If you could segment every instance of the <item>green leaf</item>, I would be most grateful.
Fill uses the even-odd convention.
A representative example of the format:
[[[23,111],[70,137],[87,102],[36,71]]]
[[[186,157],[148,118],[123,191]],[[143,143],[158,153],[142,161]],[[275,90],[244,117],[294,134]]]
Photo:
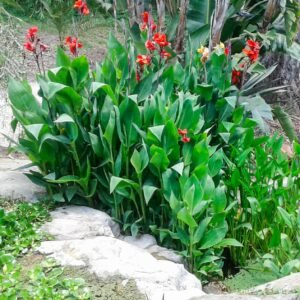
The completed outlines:
[[[268,259],[264,261],[264,267],[271,271],[272,272],[277,276],[280,276],[280,272],[279,267],[275,265],[275,263]]]
[[[200,247],[200,249],[207,249],[213,247],[221,242],[225,237],[227,232],[227,228],[225,227],[221,227],[219,228],[215,228],[208,231],[201,240]]]
[[[39,136],[41,132],[45,125],[46,124],[34,124],[25,126],[24,127],[26,130],[27,131],[32,135],[33,135],[36,140],[39,140]]]
[[[144,196],[147,206],[148,204],[156,190],[158,190],[158,188],[154,186],[149,185],[145,185],[144,184],[143,189]]]
[[[226,238],[224,239],[219,243],[214,246],[217,248],[223,248],[231,246],[236,247],[243,247],[243,244],[242,244],[235,239],[231,238]]]
[[[218,186],[215,191],[215,196],[213,201],[213,205],[215,213],[220,213],[224,211],[226,207],[227,202],[225,190],[225,186],[219,187],[221,186]]]
[[[200,95],[206,100],[204,101],[210,101],[212,99],[213,89],[213,85],[205,84],[204,83],[202,84],[197,87],[199,90]]]
[[[135,149],[132,156],[130,161],[134,168],[137,174],[141,174],[147,166],[149,162],[149,159],[147,151],[145,147],[144,146],[140,152],[139,152]]]
[[[284,209],[283,208],[278,206],[277,209],[281,217],[284,221],[287,226],[291,229],[293,228],[293,222],[292,222],[290,214]]]
[[[61,47],[57,47],[56,58],[56,65],[59,67],[69,67],[71,65],[71,61],[67,54],[64,51]]]
[[[161,126],[149,127],[148,130],[159,140],[157,141],[161,142],[161,139],[164,128],[164,125],[159,125]]]
[[[212,218],[211,217],[207,217],[203,219],[197,228],[192,239],[193,244],[195,244],[199,242],[203,237],[206,230]]]
[[[99,90],[101,89],[102,90],[110,97],[115,105],[118,105],[118,100],[115,95],[110,85],[104,83],[96,82],[92,82],[91,87],[91,93],[94,94]]]
[[[291,142],[293,142],[297,137],[294,127],[294,125],[290,117],[280,106],[276,106],[273,110],[273,113],[275,117],[279,122],[282,128]]]
[[[178,219],[182,221],[186,224],[191,228],[193,228],[197,227],[197,224],[192,215],[190,215],[186,208],[182,208],[178,213],[177,215]]]
[[[8,94],[10,102],[13,108],[20,112],[20,114],[26,115],[25,119],[21,120],[16,116],[19,121],[25,121],[20,123],[27,125],[31,124],[44,123],[43,115],[45,115],[45,113],[41,108],[38,102],[35,98],[32,93],[31,88],[27,82],[20,82],[13,79],[10,79],[8,86]]]
[[[102,146],[100,138],[96,135],[94,134],[89,132],[90,141],[91,141],[92,148],[94,152],[97,156],[101,156],[102,152]]]
[[[158,170],[162,173],[163,172],[167,169],[170,162],[167,156],[167,155],[163,149],[157,146],[153,145],[150,148],[150,152],[151,156],[150,163],[154,166],[155,166],[157,170]]]
[[[119,177],[112,176],[110,180],[110,193],[113,193],[117,187],[121,185],[123,187],[132,187],[138,191],[139,185],[133,181],[128,179],[124,179]]]
[[[71,64],[71,68],[76,72],[71,72],[72,78],[73,76],[74,85],[77,86],[83,83],[88,79],[89,71],[89,65],[88,60],[86,56],[81,56],[74,59]]]
[[[171,169],[172,169],[178,173],[180,175],[182,175],[184,167],[184,163],[182,162],[180,163],[179,163],[171,167]]]

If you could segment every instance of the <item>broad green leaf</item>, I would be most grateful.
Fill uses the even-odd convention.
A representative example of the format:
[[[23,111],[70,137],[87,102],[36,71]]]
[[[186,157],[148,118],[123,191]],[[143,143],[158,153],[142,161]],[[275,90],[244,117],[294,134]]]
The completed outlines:
[[[293,221],[292,223],[291,215],[284,209],[283,208],[278,206],[277,209],[281,217],[287,226],[291,229],[293,228]]]
[[[39,140],[39,137],[40,133],[44,127],[45,126],[47,125],[44,124],[34,124],[25,126],[24,127],[26,130],[27,131],[32,135],[33,135],[36,140]]]
[[[158,188],[154,186],[149,185],[145,185],[144,184],[143,189],[144,196],[147,206],[148,204],[156,190],[158,190]]]
[[[139,188],[138,184],[131,180],[118,177],[112,176],[110,180],[110,193],[113,193],[118,186],[121,185],[123,186],[121,187],[132,187],[137,190]]]
[[[225,186],[219,186],[216,188],[215,195],[213,202],[213,205],[215,213],[220,213],[224,211],[226,207],[227,202],[225,190]]]
[[[180,163],[179,163],[171,167],[174,171],[175,171],[180,175],[182,175],[184,167],[184,163],[182,162]]]
[[[242,244],[235,239],[231,238],[226,238],[221,241],[221,242],[214,246],[217,248],[223,248],[231,246],[236,247],[243,247],[243,244]]]
[[[211,217],[207,217],[203,219],[197,228],[192,239],[193,244],[195,244],[199,242],[203,237],[206,230],[212,218]]]
[[[197,227],[197,224],[192,215],[190,214],[189,213],[186,208],[182,208],[178,213],[177,215],[178,219],[182,221],[186,224],[191,228],[193,228]]]
[[[208,231],[201,240],[200,243],[200,249],[207,249],[213,247],[221,242],[225,237],[227,232],[227,228],[225,227],[221,227],[219,228],[215,228]]]
[[[170,162],[167,156],[167,155],[163,149],[157,146],[153,145],[150,147],[150,151],[151,157],[150,162],[153,166],[157,167],[155,168],[161,172],[161,173],[165,171],[169,165]]]
[[[94,94],[99,90],[101,89],[102,90],[110,97],[115,105],[118,105],[118,101],[110,85],[104,83],[96,82],[92,82],[91,87],[91,93]]]

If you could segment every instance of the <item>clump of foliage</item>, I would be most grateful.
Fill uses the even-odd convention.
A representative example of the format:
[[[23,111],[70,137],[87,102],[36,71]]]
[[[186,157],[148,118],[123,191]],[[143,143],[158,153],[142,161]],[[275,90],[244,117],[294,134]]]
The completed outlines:
[[[107,210],[122,225],[125,232],[130,231],[134,236],[141,232],[153,232],[162,244],[174,248],[186,258],[190,270],[204,277],[222,274],[224,249],[228,248],[226,256],[235,265],[242,265],[255,254],[265,255],[272,243],[274,247],[273,255],[277,257],[281,236],[288,236],[293,246],[297,248],[299,236],[299,222],[295,214],[299,192],[299,150],[291,161],[280,152],[280,142],[276,138],[262,137],[256,138],[254,134],[257,124],[263,125],[263,119],[271,116],[271,110],[260,95],[270,90],[262,90],[257,88],[261,81],[269,75],[274,68],[266,69],[257,62],[261,45],[257,41],[249,40],[242,53],[232,56],[229,49],[220,43],[213,49],[201,47],[196,54],[189,47],[184,65],[177,61],[165,34],[156,31],[155,24],[149,15],[144,15],[140,40],[135,44],[130,41],[123,46],[111,35],[108,44],[108,55],[95,70],[90,70],[86,57],[77,57],[72,60],[59,48],[57,58],[57,68],[50,70],[43,76],[38,76],[42,105],[33,97],[29,84],[12,80],[9,87],[10,102],[17,122],[24,128],[25,136],[19,140],[18,149],[24,152],[41,171],[27,174],[36,183],[46,187],[55,201],[88,205]],[[264,219],[270,215],[274,216],[269,218],[268,228],[271,238],[267,238]],[[286,187],[281,184],[287,176],[293,184]],[[263,207],[268,199],[268,210]],[[292,226],[287,228],[285,223],[289,221]],[[274,181],[281,187],[276,189]],[[76,57],[78,51],[71,51]],[[245,234],[249,240],[243,240]],[[295,142],[295,149],[300,146]],[[74,46],[78,48],[77,39]]]
[[[17,205],[13,211],[7,212],[0,208],[0,299],[15,299],[15,298],[27,300],[36,299],[74,299],[90,299],[89,291],[84,288],[84,283],[81,279],[63,278],[63,269],[58,267],[56,263],[52,260],[48,260],[30,270],[27,279],[27,273],[24,277],[21,264],[15,259],[37,245],[42,240],[42,234],[36,230],[44,222],[49,219],[49,213],[42,205],[22,203]]]

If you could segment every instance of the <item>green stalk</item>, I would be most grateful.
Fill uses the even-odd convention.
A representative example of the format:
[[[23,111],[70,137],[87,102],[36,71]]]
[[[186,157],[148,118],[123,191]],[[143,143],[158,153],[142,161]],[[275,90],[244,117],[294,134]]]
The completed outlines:
[[[146,217],[146,212],[145,201],[144,196],[142,190],[142,175],[140,174],[138,174],[139,188],[139,196],[141,201],[142,213],[144,222],[144,226],[146,230],[146,224],[147,226],[146,222],[147,218]]]

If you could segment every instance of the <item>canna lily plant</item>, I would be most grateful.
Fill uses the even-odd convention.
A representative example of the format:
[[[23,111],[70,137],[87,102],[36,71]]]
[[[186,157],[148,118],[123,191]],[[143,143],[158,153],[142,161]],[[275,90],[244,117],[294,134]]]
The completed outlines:
[[[10,103],[15,117],[13,127],[19,122],[25,133],[19,140],[17,148],[25,153],[39,170],[26,175],[34,182],[47,188],[50,196],[54,201],[87,205],[106,210],[122,225],[123,231],[136,235],[141,232],[153,232],[161,243],[176,250],[184,256],[190,270],[203,277],[222,275],[224,248],[243,247],[242,243],[228,234],[230,221],[238,202],[231,198],[230,190],[226,185],[229,169],[236,144],[248,123],[256,124],[246,107],[240,101],[263,76],[255,67],[259,48],[254,41],[248,42],[244,51],[236,57],[231,56],[229,47],[221,44],[210,50],[204,46],[190,56],[185,65],[180,64],[173,52],[165,34],[156,30],[156,26],[149,13],[143,13],[141,42],[137,49],[134,43],[121,44],[111,35],[108,42],[108,55],[91,71],[86,56],[75,57],[80,46],[77,39],[68,37],[67,42],[74,59],[70,59],[61,48],[57,53],[57,67],[38,77],[42,105],[37,101],[27,83],[11,80],[9,87]],[[242,60],[249,60],[250,67],[245,71],[256,78],[245,82],[243,90],[238,88],[233,78],[239,78],[238,73],[233,76],[236,65]]]

